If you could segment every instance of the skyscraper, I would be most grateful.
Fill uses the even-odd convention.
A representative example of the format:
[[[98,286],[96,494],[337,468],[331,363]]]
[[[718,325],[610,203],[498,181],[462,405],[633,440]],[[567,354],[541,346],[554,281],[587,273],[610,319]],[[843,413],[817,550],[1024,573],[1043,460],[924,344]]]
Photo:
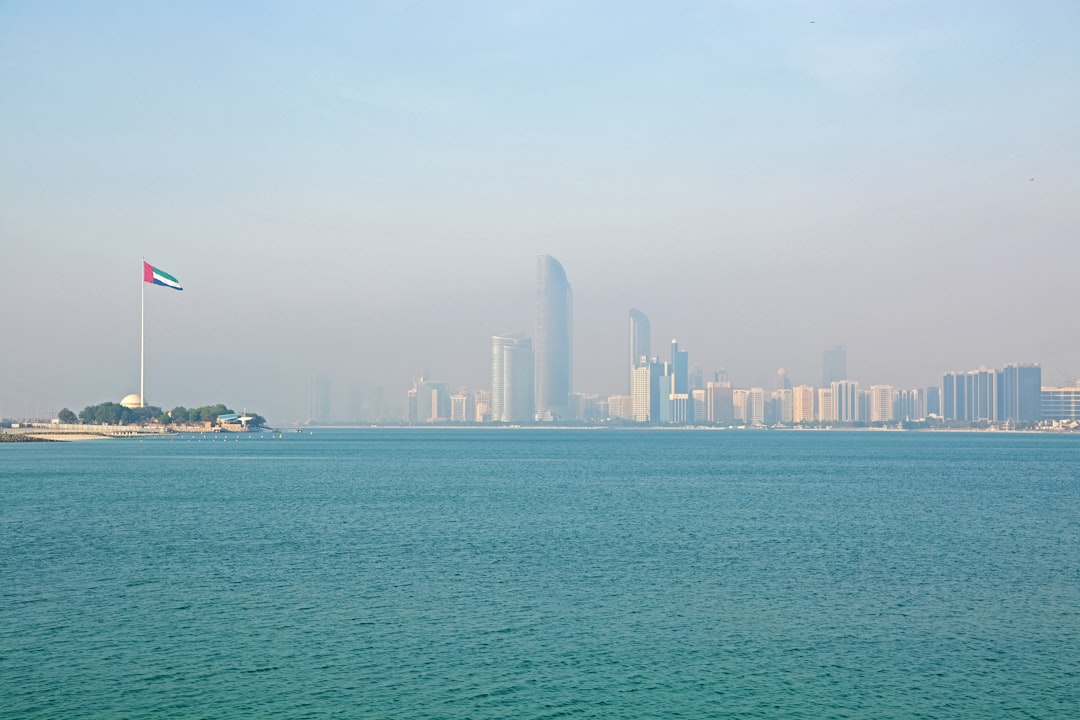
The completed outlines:
[[[535,413],[538,420],[559,420],[571,417],[569,410],[569,395],[572,390],[572,290],[562,266],[556,259],[548,255],[539,255],[537,261],[537,277],[535,355]]]
[[[491,419],[495,422],[530,422],[533,418],[533,388],[534,376],[532,343],[528,337],[520,336],[492,336],[491,377]]]
[[[847,379],[846,356],[846,351],[843,345],[835,345],[825,349],[823,356],[823,376],[822,387],[828,388],[831,387],[832,383]]]
[[[1026,423],[1038,422],[1042,417],[1041,402],[1041,367],[1037,364],[1007,365],[1001,372],[1002,380],[1002,408],[1001,419],[1013,422]]]
[[[673,339],[671,342],[671,372],[674,377],[672,393],[687,394],[689,390],[689,372],[688,353],[684,350],[680,350],[677,340]]]
[[[651,325],[646,315],[637,309],[630,309],[629,314],[629,354],[628,377],[628,392],[632,393],[633,383],[633,371],[642,358],[651,358]]]

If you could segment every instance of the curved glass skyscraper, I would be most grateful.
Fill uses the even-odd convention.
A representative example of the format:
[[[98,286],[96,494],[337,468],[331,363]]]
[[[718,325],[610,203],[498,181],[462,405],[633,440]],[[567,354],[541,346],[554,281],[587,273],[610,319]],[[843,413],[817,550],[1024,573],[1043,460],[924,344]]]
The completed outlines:
[[[547,421],[572,419],[569,410],[569,395],[572,391],[572,290],[562,266],[556,259],[548,255],[540,255],[537,261],[536,329],[534,339],[535,371],[535,410],[537,419]]]

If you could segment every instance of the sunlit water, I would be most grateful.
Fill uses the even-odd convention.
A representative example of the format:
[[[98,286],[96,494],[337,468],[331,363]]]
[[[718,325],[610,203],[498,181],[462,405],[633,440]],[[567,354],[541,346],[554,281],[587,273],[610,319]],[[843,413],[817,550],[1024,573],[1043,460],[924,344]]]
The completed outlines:
[[[1080,438],[1034,435],[796,432],[369,430],[198,439],[0,445],[0,718],[156,717],[599,718],[839,718],[1080,717]]]

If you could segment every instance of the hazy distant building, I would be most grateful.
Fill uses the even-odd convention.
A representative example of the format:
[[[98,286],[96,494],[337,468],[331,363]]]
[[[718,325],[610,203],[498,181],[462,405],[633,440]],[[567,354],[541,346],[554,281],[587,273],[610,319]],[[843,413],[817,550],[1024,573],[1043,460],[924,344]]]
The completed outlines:
[[[324,424],[329,422],[331,417],[330,398],[331,393],[330,384],[326,377],[322,375],[310,375],[308,379],[307,396],[307,424],[320,423]]]
[[[802,385],[795,387],[792,391],[792,423],[811,423],[815,421],[814,406],[814,389],[807,385]]]
[[[1051,421],[1080,421],[1080,381],[1072,387],[1041,387],[1041,419]]]
[[[634,420],[633,409],[633,395],[614,395],[608,397],[608,415],[609,419],[630,421]]]
[[[937,386],[931,386],[926,388],[925,393],[925,410],[924,417],[934,416],[941,417],[941,389]]]
[[[766,394],[763,388],[755,387],[748,390],[746,401],[745,418],[747,423],[752,425],[759,426],[765,425]]]
[[[428,381],[421,377],[415,380],[413,386],[407,393],[407,420],[411,423],[428,423],[449,421],[451,412],[451,405],[450,394],[446,383],[440,382]]]
[[[822,423],[829,423],[837,421],[833,390],[831,386],[828,388],[818,388],[818,421]]]
[[[894,422],[897,418],[897,407],[898,394],[895,388],[889,385],[872,385],[869,390],[870,407],[869,412],[869,422]]]
[[[562,266],[556,259],[548,255],[540,255],[537,260],[536,325],[535,340],[535,414],[537,419],[547,421],[567,419],[570,415],[568,405],[569,395],[572,391],[572,290]]]
[[[776,385],[776,390],[789,390],[793,387],[790,378],[787,376],[785,368],[779,368],[777,372]]]
[[[856,422],[861,420],[859,397],[859,383],[852,381],[843,380],[833,382],[831,386],[835,417],[836,422]]]
[[[706,421],[706,389],[692,388],[690,395],[693,408],[692,419],[695,424],[700,424]]]
[[[491,418],[493,422],[520,423],[533,421],[534,379],[533,351],[531,339],[520,335],[514,336],[493,336],[491,350]]]
[[[705,418],[707,422],[726,425],[731,424],[733,417],[733,394],[731,383],[727,381],[714,381],[706,383],[705,396],[706,405]]]
[[[628,392],[632,392],[633,376],[633,370],[638,364],[641,358],[648,358],[652,356],[651,349],[651,327],[647,316],[639,310],[632,308],[629,312],[629,347],[628,370]]]
[[[823,374],[822,387],[830,388],[834,382],[842,381],[847,379],[846,351],[843,345],[835,345],[825,349],[823,356]]]
[[[673,339],[671,342],[671,354],[670,363],[671,373],[674,377],[673,392],[680,394],[687,394],[689,391],[689,368],[688,355],[687,351],[680,350],[677,340]]]
[[[1042,420],[1041,366],[1035,364],[1007,365],[1001,372],[1001,420],[1017,423],[1033,423]]]
[[[732,389],[732,418],[734,422],[748,424],[748,399],[749,391],[744,389]]]
[[[648,359],[642,358],[634,370],[632,391],[633,421],[641,423],[662,422],[662,396],[662,390],[663,378],[668,377],[668,368],[667,363],[661,363],[656,358]]]
[[[451,422],[475,422],[476,414],[476,403],[475,396],[471,393],[463,392],[451,395],[451,407],[450,418]]]
[[[481,390],[476,392],[475,397],[475,414],[472,421],[480,423],[491,421],[491,409],[490,405],[491,399],[491,393],[488,391]]]

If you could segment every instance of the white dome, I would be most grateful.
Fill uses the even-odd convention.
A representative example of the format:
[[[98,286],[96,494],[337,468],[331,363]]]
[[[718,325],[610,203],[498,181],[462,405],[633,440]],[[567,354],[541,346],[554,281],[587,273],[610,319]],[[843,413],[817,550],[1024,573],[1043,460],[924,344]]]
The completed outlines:
[[[142,400],[139,394],[129,394],[122,399],[120,403],[124,408],[137,408],[142,407]]]

